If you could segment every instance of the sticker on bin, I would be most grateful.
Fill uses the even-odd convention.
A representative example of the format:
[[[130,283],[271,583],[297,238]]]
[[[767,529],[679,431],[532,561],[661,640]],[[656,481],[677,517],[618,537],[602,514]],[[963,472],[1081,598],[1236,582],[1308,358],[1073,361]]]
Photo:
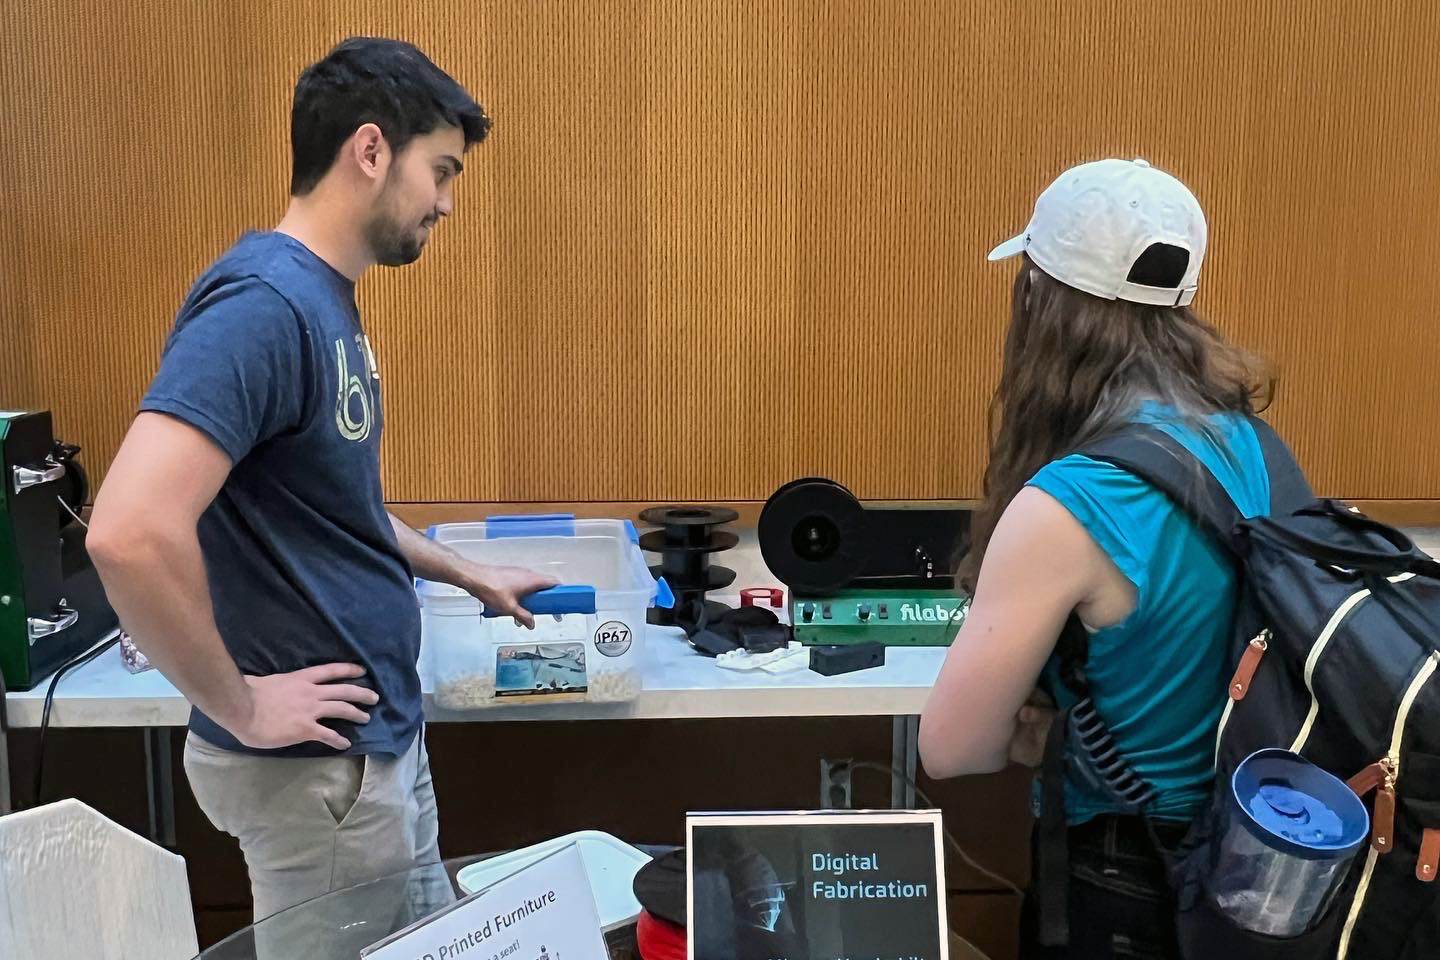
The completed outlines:
[[[674,604],[668,585],[650,575],[632,523],[620,520],[577,520],[570,516],[552,515],[540,517],[509,517],[431,527],[429,537],[479,564],[523,567],[553,577],[560,585],[522,599],[523,605],[535,615],[536,629],[528,631],[507,617],[488,616],[477,599],[446,585],[419,581],[416,585],[422,608],[422,652],[427,681],[432,684],[437,707],[462,711],[534,697],[548,703],[574,699],[602,702],[634,700],[644,688],[646,609]]]
[[[499,645],[496,649],[496,696],[509,698],[528,697],[552,698],[571,697],[579,699],[587,690],[586,651],[582,643],[559,644],[519,644]]]
[[[615,658],[623,656],[629,651],[632,644],[632,632],[627,625],[618,621],[608,621],[596,629],[594,644],[596,650],[605,657]]]

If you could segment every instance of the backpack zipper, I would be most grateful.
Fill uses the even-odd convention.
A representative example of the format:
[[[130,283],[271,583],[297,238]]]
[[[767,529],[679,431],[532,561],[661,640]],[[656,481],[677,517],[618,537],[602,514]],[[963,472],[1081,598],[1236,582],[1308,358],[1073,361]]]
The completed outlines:
[[[1230,683],[1229,693],[1217,728],[1213,768],[1218,769],[1218,757],[1223,736],[1235,704],[1247,694],[1255,673],[1268,649],[1269,642],[1273,635],[1269,628],[1265,628],[1255,637],[1250,640]]]
[[[1299,753],[1312,730],[1319,711],[1318,699],[1313,689],[1313,675],[1319,659],[1342,623],[1359,603],[1371,594],[1370,588],[1364,588],[1346,598],[1336,609],[1312,646],[1306,660],[1304,681],[1311,698],[1311,706],[1299,733],[1290,748],[1292,752]],[[1218,769],[1218,760],[1222,742],[1235,704],[1245,696],[1273,635],[1269,628],[1265,628],[1250,642],[1232,678],[1216,734],[1214,769]]]
[[[1372,593],[1369,588],[1364,588],[1346,598],[1337,608],[1316,640],[1307,656],[1303,680],[1311,696],[1311,705],[1305,721],[1290,748],[1292,752],[1300,753],[1312,731],[1319,712],[1319,702],[1313,688],[1313,675],[1320,658],[1340,626],[1353,610]],[[1218,769],[1218,760],[1222,741],[1235,704],[1248,694],[1250,685],[1273,636],[1270,628],[1265,628],[1250,642],[1232,678],[1216,733],[1214,769]],[[1392,584],[1414,579],[1415,573],[1405,573],[1387,578]]]
[[[1440,866],[1440,828],[1428,828],[1423,831],[1419,857],[1417,862],[1416,876],[1419,881],[1429,883],[1435,881],[1437,866]]]
[[[1342,623],[1357,606],[1371,595],[1370,588],[1364,588],[1351,595],[1338,607],[1313,645],[1307,657],[1304,672],[1304,683],[1311,696],[1311,705],[1305,721],[1290,748],[1291,752],[1301,753],[1318,717],[1319,702],[1314,690],[1313,677],[1318,661]]]
[[[1396,798],[1395,786],[1398,779],[1399,765],[1398,757],[1388,757],[1380,763],[1384,774],[1375,799],[1372,821],[1371,847],[1380,855],[1388,854],[1393,848],[1394,819]]]
[[[1401,747],[1406,724],[1413,705],[1421,690],[1433,676],[1440,665],[1440,651],[1435,651],[1425,658],[1408,687],[1397,711],[1388,752],[1377,764],[1382,769],[1382,779],[1375,803],[1372,839],[1362,875],[1340,939],[1337,960],[1345,960],[1354,928],[1365,902],[1378,857],[1393,848],[1393,822],[1396,784],[1402,772]]]
[[[1319,713],[1319,702],[1314,690],[1313,676],[1321,656],[1344,621],[1360,603],[1371,595],[1370,588],[1364,588],[1351,595],[1337,609],[1312,647],[1307,657],[1304,672],[1305,685],[1311,696],[1311,705],[1305,721],[1290,748],[1291,752],[1301,753],[1312,732]],[[1414,578],[1415,574],[1405,573],[1387,578],[1390,583],[1401,583]]]
[[[1358,796],[1362,798],[1372,791],[1378,788],[1386,778],[1389,765],[1388,758],[1369,765],[1347,781],[1347,786]]]
[[[1241,701],[1248,692],[1251,683],[1262,658],[1268,649],[1268,643],[1272,636],[1271,631],[1267,628],[1250,641],[1242,657],[1230,684],[1229,693],[1231,701]]]

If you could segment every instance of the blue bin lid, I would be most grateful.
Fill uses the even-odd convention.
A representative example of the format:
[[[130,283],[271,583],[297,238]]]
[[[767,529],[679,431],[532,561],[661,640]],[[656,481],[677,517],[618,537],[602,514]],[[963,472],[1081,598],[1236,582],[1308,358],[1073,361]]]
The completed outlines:
[[[1370,831],[1370,817],[1361,799],[1342,781],[1290,751],[1275,748],[1258,751],[1240,763],[1231,779],[1232,798],[1248,831],[1266,845],[1284,853],[1306,859],[1338,859],[1350,855],[1364,842]]]

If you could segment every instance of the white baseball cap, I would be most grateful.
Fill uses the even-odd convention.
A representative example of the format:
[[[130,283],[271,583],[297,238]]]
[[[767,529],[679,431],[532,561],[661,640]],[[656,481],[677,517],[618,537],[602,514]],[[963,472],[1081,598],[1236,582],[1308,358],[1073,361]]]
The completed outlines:
[[[1024,253],[1045,273],[1065,284],[1101,298],[1167,306],[1187,306],[1193,299],[1207,240],[1207,223],[1196,198],[1179,180],[1141,160],[1107,159],[1072,167],[1055,180],[1039,197],[1026,231],[993,249],[987,258],[993,261]],[[1175,283],[1161,287],[1131,281],[1136,261],[1157,245],[1172,248],[1166,262],[1174,265]]]

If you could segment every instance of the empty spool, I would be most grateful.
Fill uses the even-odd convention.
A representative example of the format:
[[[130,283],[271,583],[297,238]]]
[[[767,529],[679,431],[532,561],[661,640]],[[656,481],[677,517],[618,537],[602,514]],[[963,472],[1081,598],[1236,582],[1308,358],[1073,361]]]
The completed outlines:
[[[661,528],[643,534],[639,541],[640,548],[661,555],[661,564],[650,568],[653,575],[665,578],[676,598],[673,610],[655,609],[651,611],[651,623],[669,625],[702,622],[706,593],[728,586],[737,578],[735,572],[729,568],[710,564],[711,555],[736,547],[739,538],[734,532],[716,529],[738,519],[738,512],[721,506],[654,506],[640,513],[641,522]],[[723,612],[723,605],[713,604]]]

